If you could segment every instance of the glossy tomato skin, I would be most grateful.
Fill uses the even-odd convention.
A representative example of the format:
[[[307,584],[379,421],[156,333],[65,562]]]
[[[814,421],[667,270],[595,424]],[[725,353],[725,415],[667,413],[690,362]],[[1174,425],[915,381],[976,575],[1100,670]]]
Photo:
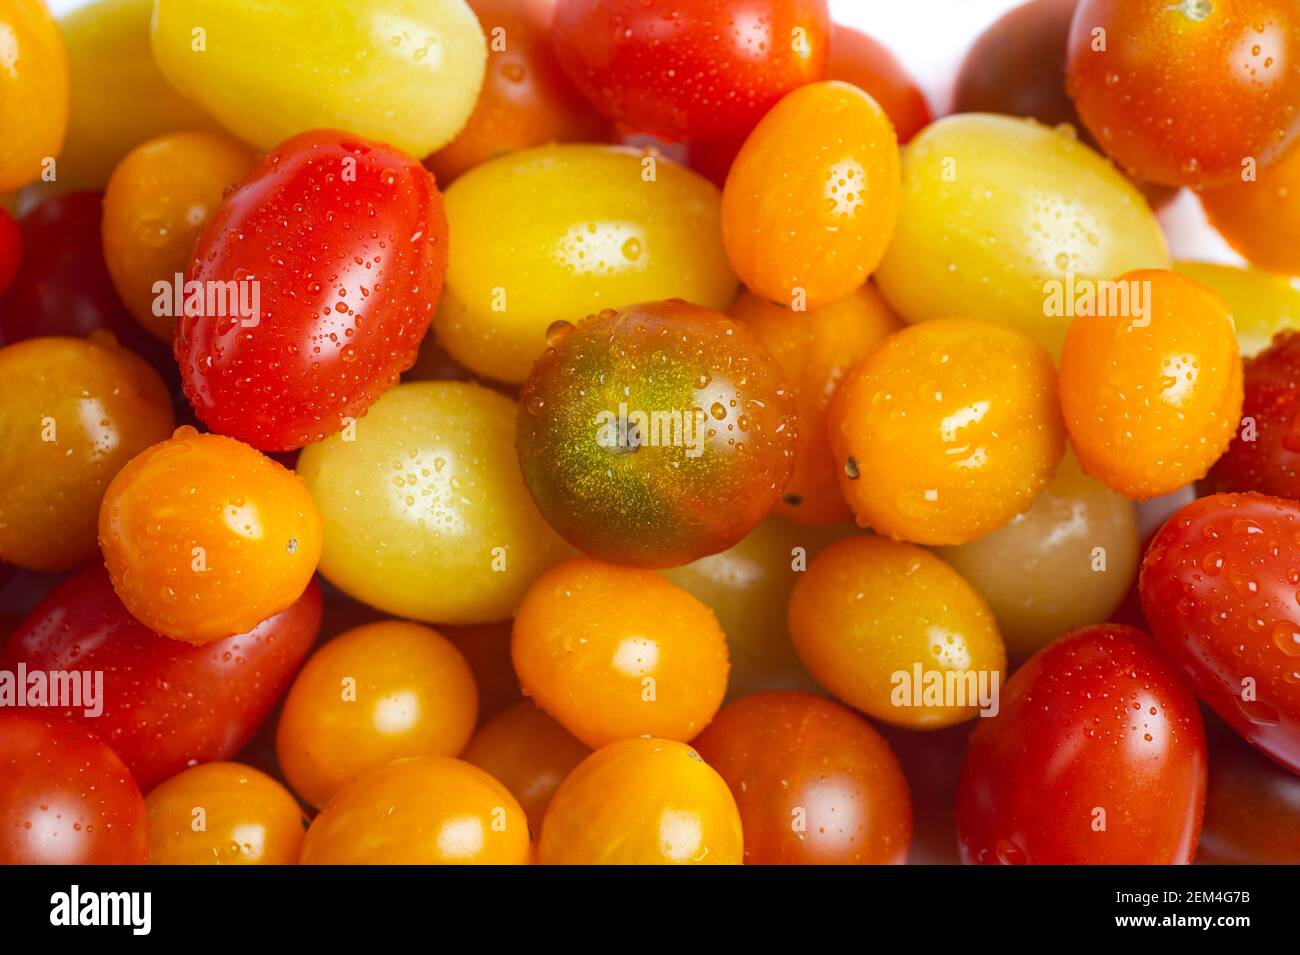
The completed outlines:
[[[888,48],[865,33],[837,23],[832,25],[829,57],[826,69],[826,79],[846,82],[856,86],[871,96],[884,110],[893,124],[899,141],[904,143],[932,121],[933,117],[927,101],[914,80]]]
[[[1300,577],[1300,503],[1253,493],[1212,495],[1192,502],[1172,515],[1153,540],[1144,559],[1140,579],[1142,606],[1162,648],[1201,698],[1246,740],[1293,772],[1300,773]]]
[[[718,139],[746,133],[784,93],[822,77],[828,53],[829,21],[826,0],[559,0],[552,23],[552,39],[561,64],[586,97],[605,114],[633,128],[668,139]]]
[[[69,111],[68,60],[59,26],[43,0],[9,0],[0,9],[0,29],[5,41],[5,68],[0,78],[0,123],[6,131],[5,141],[0,148],[0,193],[12,192],[38,179],[44,172],[48,158],[58,156],[64,141]]]
[[[105,743],[82,727],[63,720],[32,715],[28,712],[0,712],[0,864],[143,864],[149,851],[145,808],[140,789],[123,763]]]
[[[956,810],[959,844],[963,862],[983,864],[1187,864],[1194,857],[1204,804],[1207,762],[1204,729],[1196,700],[1147,634],[1124,626],[1105,624],[1074,631],[1040,651],[1004,686],[998,715],[979,721],[971,740],[958,788]]]
[[[201,420],[211,428],[267,451],[291,450],[326,437],[359,416],[413,364],[441,292],[447,258],[447,230],[441,195],[430,175],[417,162],[393,148],[339,131],[323,130],[301,134],[273,149],[217,208],[197,241],[188,280],[202,282],[258,281],[260,314],[255,317],[184,314],[177,322],[175,349],[186,393]]]
[[[1291,0],[1245,0],[1173,3],[1166,0],[1080,0],[1069,35],[1068,89],[1084,122],[1104,149],[1126,168],[1151,181],[1171,185],[1206,186],[1238,178],[1248,157],[1264,167],[1277,159],[1300,132],[1300,11]]]
[[[88,566],[56,586],[18,625],[0,651],[0,667],[14,672],[20,662],[31,670],[103,670],[103,713],[89,718],[79,708],[58,715],[82,722],[113,746],[146,791],[194,763],[226,759],[238,752],[254,735],[286,690],[317,636],[321,614],[321,591],[314,581],[293,605],[244,634],[197,647],[157,634],[131,616],[116,595],[103,565]]]
[[[1288,275],[1300,274],[1300,149],[1292,149],[1270,166],[1258,170],[1256,177],[1236,180],[1201,193],[1201,201],[1211,224],[1236,251],[1254,265]]]
[[[773,692],[751,695],[726,706],[693,744],[705,761],[721,775],[736,798],[744,831],[745,864],[899,864],[906,860],[910,843],[912,818],[907,783],[888,744],[867,722],[843,706],[807,693]]]
[[[1243,364],[1244,396],[1241,427],[1236,431],[1226,452],[1214,465],[1205,482],[1215,491],[1252,491],[1300,501],[1300,333],[1285,332],[1276,337],[1269,348]]]

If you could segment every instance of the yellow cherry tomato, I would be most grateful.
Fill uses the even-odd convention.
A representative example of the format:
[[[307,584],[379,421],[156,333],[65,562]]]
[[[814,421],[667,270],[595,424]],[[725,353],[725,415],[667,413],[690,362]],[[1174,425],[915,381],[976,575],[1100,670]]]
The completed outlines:
[[[327,13],[316,0],[265,0],[252,4],[215,0],[155,0],[152,34],[153,56],[173,87],[204,106],[234,134],[266,150],[296,134],[316,128],[344,129],[423,157],[451,141],[471,116],[483,80],[487,55],[485,38],[473,13],[463,0],[330,0]]]
[[[555,792],[564,779],[591,751],[553,719],[528,701],[521,701],[485,723],[475,734],[462,755],[465,760],[485,770],[504,784],[519,801],[525,812],[533,835],[540,833],[543,815]]]
[[[321,519],[303,482],[293,473],[240,441],[183,426],[170,438],[142,451],[117,473],[105,493],[99,515],[99,540],[115,591],[131,615],[155,631],[196,645],[252,630],[258,623],[290,606],[301,596],[316,569],[321,547]]]
[[[423,625],[402,621],[385,621],[357,627],[328,642],[308,660],[286,697],[276,736],[276,756],[289,786],[306,802],[320,807],[345,785],[398,758],[427,755],[458,756],[473,732],[477,717],[477,689],[467,660],[449,640]]]
[[[538,861],[542,864],[741,864],[743,857],[742,825],[736,803],[724,780],[690,747],[680,742],[638,737],[613,743],[590,755],[563,781],[547,810],[538,847]]]
[[[13,191],[38,179],[50,168],[48,163],[59,155],[66,132],[69,108],[68,60],[58,26],[42,0],[0,0],[0,45],[3,67],[0,71],[0,127],[4,133],[0,140],[0,192]]]
[[[317,815],[303,840],[301,864],[527,864],[532,857],[527,822],[520,805],[503,785],[484,771],[461,760],[437,755],[401,759],[365,776],[340,791]]]
[[[852,513],[839,487],[840,464],[834,459],[827,435],[826,411],[834,391],[844,376],[887,337],[901,327],[901,322],[869,283],[839,302],[804,312],[791,311],[751,293],[743,292],[729,313],[744,322],[781,365],[796,399],[797,419],[794,472],[772,514],[803,524],[819,527],[852,519]]]
[[[1224,299],[1232,315],[1242,359],[1253,357],[1268,347],[1275,335],[1283,331],[1300,329],[1300,280],[1254,268],[1193,261],[1175,262],[1173,270],[1215,291]]]
[[[840,466],[840,484],[860,524],[892,537],[929,545],[962,544],[1002,526],[1029,506],[1050,479],[1064,452],[1065,443],[1053,365],[1046,352],[1023,334],[1005,326],[962,320],[945,320],[910,327],[890,337],[843,381],[828,411],[829,442]]]
[[[799,661],[792,645],[786,619],[786,607],[790,592],[812,558],[830,543],[856,532],[848,522],[823,528],[806,528],[776,517],[764,521],[732,548],[662,572],[670,582],[690,593],[715,612],[727,639],[730,666],[727,699],[735,699],[766,690],[818,690],[817,685]]]
[[[967,544],[941,550],[940,555],[957,570],[989,601],[1013,662],[1023,662],[1048,643],[1074,628],[1108,621],[1134,583],[1141,549],[1133,503],[1083,474],[1073,454],[1067,454],[1054,478],[1029,508],[1004,527]]]
[[[102,231],[104,258],[115,288],[135,318],[154,335],[170,343],[174,336],[174,318],[153,308],[158,296],[153,286],[160,281],[173,285],[176,275],[187,273],[197,237],[226,190],[243,179],[257,157],[250,148],[222,133],[169,133],[151,140],[131,151],[116,168],[105,192]]]
[[[525,597],[516,615],[512,643],[512,657],[523,691],[575,736],[591,747],[634,736],[649,735],[689,741],[705,727],[721,704],[726,691],[728,664],[726,639],[710,609],[654,571],[606,564],[587,557],[560,563],[539,577]]]
[[[1007,657],[994,617],[985,601],[955,570],[931,553],[911,545],[870,536],[859,536],[833,544],[816,557],[794,588],[789,605],[789,622],[795,648],[810,673],[834,695],[867,715],[893,724],[916,729],[933,729],[973,719],[982,709],[993,715]]]
[[[109,340],[51,337],[30,339],[0,349],[0,531],[0,560],[37,570],[56,571],[77,567],[97,556],[97,523],[101,501],[112,477],[137,453],[168,436],[174,427],[171,397],[161,378],[144,360]]]
[[[727,176],[723,196],[723,233],[728,257],[739,278],[750,289],[783,306],[817,308],[851,295],[877,267],[893,234],[899,208],[900,178],[898,145],[893,125],[875,100],[858,88],[838,80],[807,84],[785,95],[763,118],[746,139]]]
[[[1081,315],[1072,323],[1061,359],[1061,403],[1070,437],[1084,471],[1127,497],[1142,499],[1166,494],[1204,476],[1225,450],[1239,425],[1243,400],[1243,371],[1231,316],[1223,299],[1200,283],[1168,271],[1137,271],[1117,277],[1118,287],[1128,290],[1128,309],[1107,309],[1108,315]]]
[[[1077,141],[1069,127],[1054,130],[1027,119],[981,114],[959,114],[934,122],[910,142],[904,156],[902,198],[898,229],[875,277],[886,298],[905,320],[915,322],[964,316],[1006,324],[1024,332],[1057,355],[1073,314],[1052,304],[1052,290],[1072,279],[1107,279],[1131,269],[1168,267],[1168,255],[1159,225],[1139,191],[1101,155]]]
[[[675,297],[716,310],[725,310],[734,297],[736,281],[727,262],[720,235],[720,198],[716,187],[693,172],[656,156],[612,146],[572,144],[540,147],[502,156],[470,170],[447,189],[444,199],[451,241],[445,290],[434,323],[440,341],[458,362],[478,373],[506,382],[522,383],[534,361],[546,350],[546,330],[557,320],[574,322],[603,309]]]
[[[320,573],[349,595],[394,615],[435,623],[486,623],[510,617],[529,585],[545,568],[574,552],[545,522],[525,488],[514,449],[516,404],[501,394],[473,384],[454,382],[411,382],[389,390],[352,426],[302,450],[297,465],[324,517],[325,537]]]
[[[169,865],[240,864],[291,865],[297,863],[307,823],[302,809],[287,789],[269,776],[249,766],[228,762],[215,762],[192,767],[157,786],[145,798],[150,842],[149,863]]]
[[[58,160],[58,184],[59,188],[103,190],[118,162],[134,147],[161,134],[181,131],[218,130],[217,123],[201,108],[179,94],[163,79],[150,49],[150,23],[154,0],[94,0],[65,14],[59,22],[67,49],[71,105],[66,143]]]

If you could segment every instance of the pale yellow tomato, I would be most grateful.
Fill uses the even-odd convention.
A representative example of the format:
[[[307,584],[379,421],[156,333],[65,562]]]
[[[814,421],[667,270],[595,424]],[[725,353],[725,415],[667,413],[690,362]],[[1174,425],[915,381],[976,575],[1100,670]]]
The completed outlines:
[[[1,0],[0,6],[0,113],[0,193],[15,190],[41,177],[53,157],[57,156],[64,140],[69,110],[68,65],[63,42],[56,24],[42,0]]]
[[[1278,332],[1300,329],[1300,280],[1248,266],[1244,267],[1203,262],[1181,261],[1174,264],[1174,271],[1194,280],[1219,293],[1227,304],[1231,312],[1242,358],[1251,358],[1266,348]]]
[[[716,310],[726,310],[737,288],[721,242],[719,190],[697,174],[664,159],[619,147],[569,144],[525,150],[484,163],[457,179],[444,195],[451,241],[446,286],[434,324],[440,341],[457,361],[479,374],[518,384],[547,347],[546,330],[557,320],[574,322],[603,309],[675,297]]]

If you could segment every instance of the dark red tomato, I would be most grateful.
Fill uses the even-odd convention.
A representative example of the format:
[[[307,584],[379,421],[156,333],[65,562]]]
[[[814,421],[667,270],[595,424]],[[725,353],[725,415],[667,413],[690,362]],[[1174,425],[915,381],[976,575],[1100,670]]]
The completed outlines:
[[[825,78],[851,83],[871,95],[890,117],[900,142],[906,142],[933,119],[928,103],[913,79],[890,50],[868,35],[846,26],[837,24],[832,27],[830,51]]]
[[[1156,536],[1143,561],[1140,577],[1142,605],[1159,643],[1200,697],[1246,740],[1293,772],[1300,773],[1300,503],[1254,493],[1213,495],[1193,501],[1171,516]]]
[[[1043,648],[1013,675],[1002,691],[998,715],[977,721],[958,787],[955,817],[963,861],[984,864],[1186,864],[1194,857],[1204,804],[1207,760],[1204,729],[1197,703],[1147,634],[1121,625],[1105,624],[1078,629]]]
[[[188,278],[206,291],[237,281],[244,297],[240,308],[201,309],[225,314],[184,315],[177,323],[175,350],[186,393],[200,419],[212,429],[266,451],[294,450],[335,432],[360,415],[413,364],[440,296],[446,268],[447,230],[442,197],[431,175],[416,161],[393,148],[336,130],[301,133],[268,153],[244,181],[222,201],[199,237]]]
[[[140,353],[161,371],[175,366],[165,347],[138,325],[118,297],[103,259],[101,234],[102,196],[96,192],[75,192],[49,198],[18,221],[23,261],[13,282],[0,301],[0,346],[43,335],[83,337],[99,328],[111,332],[120,343]]]
[[[1244,399],[1241,426],[1225,454],[1213,467],[1206,480],[1207,486],[1216,491],[1253,491],[1300,501],[1300,333],[1284,332],[1276,337],[1270,347],[1244,363]]]
[[[156,634],[132,618],[116,596],[104,567],[92,564],[54,588],[19,625],[0,652],[0,668],[15,672],[20,662],[30,670],[103,671],[103,711],[99,716],[86,717],[82,708],[60,714],[82,722],[112,745],[146,791],[192,764],[229,758],[250,740],[286,690],[317,636],[321,615],[321,592],[314,580],[296,603],[246,634],[197,647]]]
[[[30,712],[0,711],[0,864],[143,864],[148,858],[147,816],[141,791],[124,764],[104,742],[79,725]]]
[[[1207,725],[1210,758],[1206,806],[1197,859],[1198,864],[1257,864],[1300,865],[1300,777],[1287,771],[1249,746],[1227,727],[1212,717]]]
[[[912,816],[907,784],[888,743],[860,716],[836,703],[808,693],[777,691],[754,694],[724,706],[693,745],[705,761],[722,776],[737,801],[744,833],[745,864],[896,864],[906,861],[911,838]]]
[[[826,0],[558,0],[551,35],[561,65],[588,100],[605,115],[638,130],[672,140],[724,139],[744,135],[778,99],[794,88],[822,78],[827,58],[829,27]]]
[[[0,209],[0,295],[4,294],[11,285],[17,274],[22,257],[22,236],[18,225],[8,212]]]

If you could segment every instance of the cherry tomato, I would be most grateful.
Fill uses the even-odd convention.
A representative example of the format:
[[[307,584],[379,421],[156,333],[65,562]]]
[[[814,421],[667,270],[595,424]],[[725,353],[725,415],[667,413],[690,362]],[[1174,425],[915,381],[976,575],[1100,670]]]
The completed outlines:
[[[830,53],[826,69],[826,78],[852,84],[870,95],[887,113],[900,142],[907,142],[933,119],[928,103],[913,79],[888,48],[866,34],[841,24],[833,24],[831,30]]]
[[[143,864],[149,848],[145,808],[140,791],[125,766],[112,750],[87,730],[72,723],[13,712],[0,712],[0,864]]]
[[[69,188],[103,190],[119,161],[136,146],[162,134],[185,131],[219,131],[216,121],[198,106],[183,97],[162,77],[150,48],[150,25],[154,0],[92,0],[69,11],[59,21],[68,56],[71,107],[65,145],[58,159],[58,182]]]
[[[1279,335],[1270,347],[1244,364],[1244,396],[1241,423],[1226,452],[1214,465],[1207,478],[1206,484],[1216,491],[1254,491],[1300,501],[1300,423],[1296,420],[1300,409],[1300,333],[1288,331]]]
[[[114,588],[129,611],[145,625],[175,639],[202,644],[247,631],[295,603],[309,583],[321,553],[321,518],[304,483],[288,470],[236,440],[182,426],[173,437],[138,454],[116,475],[104,496],[99,517],[99,537]]]
[[[675,740],[691,740],[715,714],[726,692],[728,667],[726,639],[711,609],[655,572],[579,558],[558,564],[539,577],[524,598],[515,617],[511,655],[524,693],[586,745],[595,748],[623,738],[648,735]]]
[[[1248,178],[1244,171],[1241,179],[1201,192],[1200,197],[1211,224],[1238,253],[1255,265],[1290,275],[1300,274],[1300,147],[1289,151],[1272,165],[1257,170]]]
[[[996,718],[980,721],[972,737],[957,793],[957,825],[963,861],[984,864],[1187,864],[1194,857],[1205,797],[1207,744],[1197,703],[1145,633],[1114,624],[1083,628],[1049,645],[1018,670],[1006,686]]]
[[[454,359],[475,372],[504,382],[521,383],[547,347],[547,329],[557,320],[576,322],[598,310],[675,297],[721,311],[734,299],[736,284],[720,238],[720,194],[702,178],[664,158],[619,147],[569,144],[524,150],[487,162],[458,179],[446,192],[448,226],[456,237],[449,254],[446,292],[434,322],[438,338]]]
[[[510,652],[512,619],[488,624],[440,627],[440,632],[460,650],[472,672],[479,696],[478,719],[480,728],[489,720],[522,700],[523,696],[514,672]]]
[[[297,466],[325,518],[325,547],[321,556],[320,573],[346,593],[391,614],[433,623],[486,623],[509,618],[532,581],[547,567],[574,552],[546,524],[524,487],[513,448],[517,407],[508,398],[480,386],[456,382],[417,382],[400,385],[383,396],[352,429],[303,450]]]
[[[1102,280],[1136,268],[1167,268],[1168,255],[1158,222],[1136,188],[1103,157],[1079,142],[1069,131],[1049,128],[1030,120],[983,114],[961,114],[940,119],[921,132],[909,145],[902,160],[902,199],[895,235],[874,277],[881,291],[900,316],[911,323],[964,316],[1014,326],[1058,355],[1073,313],[1052,307],[1047,290],[1079,279]]]
[[[18,225],[8,212],[0,209],[0,297],[9,289],[17,275],[22,259],[22,234]]]
[[[965,543],[1000,527],[1028,508],[1047,484],[1064,453],[1065,436],[1058,404],[1055,373],[1048,354],[1023,333],[1003,326],[963,320],[939,320],[908,328],[890,337],[850,373],[837,390],[826,416],[831,450],[839,464],[839,484],[860,524],[895,538],[933,545]]]
[[[153,632],[130,615],[118,598],[102,565],[93,563],[53,588],[12,633],[0,654],[0,667],[15,673],[21,663],[29,670],[103,672],[102,712],[87,716],[85,707],[59,711],[62,717],[81,721],[111,744],[146,790],[195,763],[231,758],[254,736],[288,686],[316,638],[321,618],[321,593],[315,582],[287,609],[259,623],[248,632],[196,648]]]
[[[743,855],[742,822],[736,803],[724,780],[685,743],[649,738],[634,738],[608,744],[582,761],[559,786],[546,813],[537,850],[540,864],[741,864]]]
[[[787,95],[766,114],[746,140],[728,174],[722,200],[723,237],[730,262],[741,280],[752,290],[780,304],[799,309],[829,305],[857,291],[879,263],[892,236],[899,208],[899,157],[896,137],[887,115],[871,97],[847,83],[831,81],[807,85]]]
[[[899,864],[907,858],[911,835],[911,810],[907,783],[886,741],[853,711],[808,693],[761,693],[727,705],[694,744],[704,758],[724,779],[737,800],[744,831],[745,864]]]
[[[1174,271],[1202,284],[1219,294],[1228,306],[1232,317],[1242,358],[1254,357],[1267,348],[1278,333],[1285,331],[1300,331],[1300,284],[1284,276],[1249,267],[1242,267],[1205,262],[1181,261],[1174,263]]]
[[[362,413],[412,365],[439,296],[446,266],[447,234],[441,196],[432,178],[417,162],[387,146],[328,130],[303,134],[273,150],[216,209],[198,239],[188,280],[201,283],[206,293],[236,282],[241,300],[233,310],[228,299],[189,309],[177,321],[175,350],[187,396],[206,425],[265,450],[293,450],[339,430]]]
[[[858,536],[832,544],[815,557],[794,588],[789,603],[789,627],[797,654],[819,683],[850,706],[882,721],[918,729],[938,728],[971,719],[990,703],[979,695],[995,697],[1006,663],[1006,653],[992,614],[982,597],[946,563],[921,548],[876,537]],[[934,695],[928,688],[936,680],[963,688],[963,698]]]
[[[1290,0],[1080,0],[1069,36],[1068,89],[1083,121],[1109,154],[1142,178],[1171,185],[1201,186],[1224,182],[1238,175],[1246,159],[1264,166],[1277,159],[1300,132],[1300,12]]]
[[[290,787],[308,803],[319,807],[348,784],[394,760],[409,756],[458,756],[473,733],[477,717],[477,692],[469,666],[458,650],[441,635],[422,625],[401,621],[385,621],[362,626],[336,637],[313,654],[297,677],[285,701],[275,742],[278,762]]]
[[[1197,863],[1215,865],[1238,864],[1300,865],[1300,777],[1288,772],[1244,743],[1239,737],[1216,721],[1207,724],[1210,757],[1205,810],[1197,857]]]
[[[483,725],[470,741],[463,754],[466,761],[483,769],[505,785],[518,800],[527,817],[533,835],[540,833],[543,816],[555,792],[564,779],[591,751],[554,720],[528,701],[523,701],[504,711]]]
[[[827,58],[829,25],[826,0],[559,0],[552,21],[552,37],[559,60],[583,94],[602,112],[630,127],[668,139],[716,139],[746,133],[784,93],[822,77]]]
[[[0,558],[24,567],[54,571],[71,569],[98,554],[96,534],[100,502],[113,475],[139,451],[167,437],[174,427],[171,399],[165,384],[144,360],[112,342],[53,337],[32,339],[0,348],[0,482]]]
[[[1140,543],[1134,507],[1129,501],[1083,474],[1073,454],[1067,453],[1055,477],[1027,510],[1013,518],[1006,526],[961,546],[941,549],[938,553],[971,583],[990,604],[1013,662],[1020,663],[1054,639],[1072,629],[1109,620],[1137,578]]]
[[[207,109],[237,136],[264,149],[307,130],[335,126],[422,157],[451,142],[470,117],[484,77],[487,46],[477,20],[463,0],[424,0],[417,4],[375,0],[332,0],[327,16],[314,0],[266,0],[252,5],[232,4],[223,0],[156,0],[152,24],[152,52],[160,70],[172,86]],[[202,38],[195,36],[196,23],[202,27]]]
[[[819,690],[796,656],[785,617],[789,594],[812,558],[830,543],[852,534],[855,530],[850,523],[815,529],[798,526],[778,518],[763,521],[732,548],[662,573],[672,583],[690,593],[715,612],[727,638],[730,667],[727,699],[734,699],[765,690]]]
[[[69,104],[68,62],[59,28],[43,0],[6,0],[0,7],[0,33],[4,38],[4,70],[0,72],[0,127],[6,131],[0,146],[0,193],[14,191],[36,180],[49,171],[49,165],[62,149],[67,124]]]
[[[467,170],[499,154],[554,142],[601,141],[608,137],[607,123],[591,109],[563,72],[553,53],[548,29],[531,8],[534,0],[467,0],[488,39],[487,73],[473,113],[456,138],[425,161],[441,183],[447,184]]]
[[[676,566],[732,546],[768,514],[790,478],[795,446],[795,406],[779,366],[742,323],[678,300],[607,310],[577,325],[552,332],[552,346],[535,365],[521,393],[517,448],[525,482],[547,520],[570,542],[602,560],[648,567]]]
[[[271,777],[248,766],[227,762],[216,762],[190,768],[154,788],[145,799],[149,830],[149,863],[169,865],[216,864],[296,865],[308,821],[290,792]]]
[[[1300,774],[1300,570],[1300,503],[1251,493],[1213,495],[1192,502],[1175,513],[1160,530],[1144,557],[1140,581],[1142,605],[1159,643],[1197,694],[1246,740],[1290,770]]]
[[[480,769],[465,762],[442,756],[422,756],[401,759],[365,776],[340,791],[316,817],[306,835],[299,860],[305,864],[527,864],[530,854],[528,827],[523,810],[505,786]]]
[[[1151,270],[1123,274],[1115,280],[1119,291],[1103,314],[1078,316],[1072,324],[1062,353],[1060,375],[1061,405],[1072,442],[1084,471],[1127,497],[1143,499],[1165,494],[1203,476],[1226,448],[1239,422],[1242,405],[1242,369],[1231,317],[1221,298],[1204,286],[1171,272]]]
[[[255,155],[243,144],[219,133],[172,133],[150,140],[130,152],[116,168],[105,193],[102,230],[104,258],[116,289],[136,320],[161,340],[171,342],[175,332],[175,318],[157,308],[159,297],[155,285],[161,281],[172,287],[176,275],[186,273],[199,233],[228,188],[239,182],[253,165]]]

